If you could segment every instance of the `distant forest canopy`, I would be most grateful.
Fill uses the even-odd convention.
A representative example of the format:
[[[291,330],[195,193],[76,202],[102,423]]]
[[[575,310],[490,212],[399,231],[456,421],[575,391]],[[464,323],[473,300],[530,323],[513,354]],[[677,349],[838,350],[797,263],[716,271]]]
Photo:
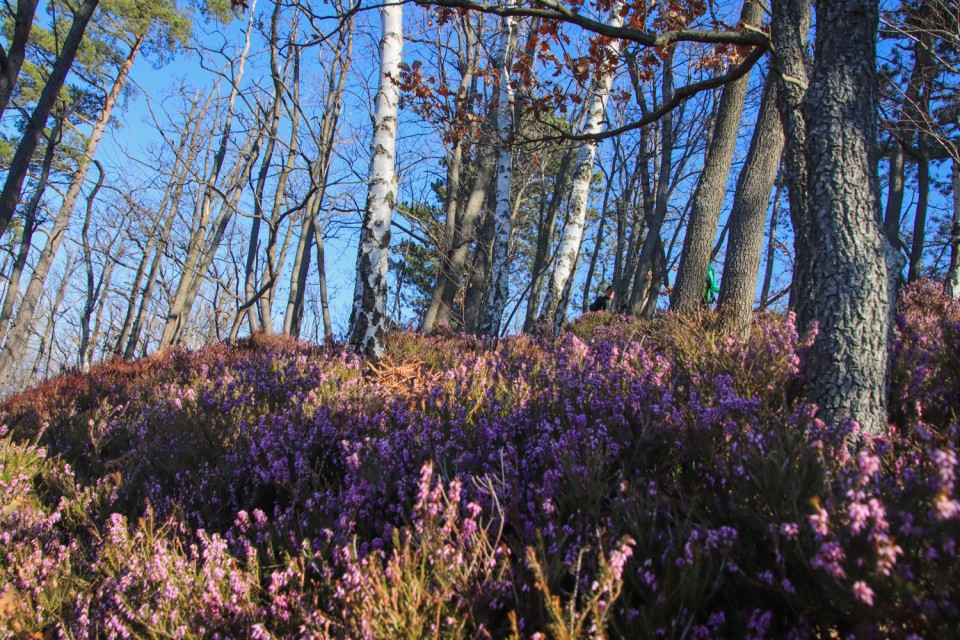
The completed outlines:
[[[851,414],[870,431],[883,422],[892,304],[902,283],[930,277],[960,296],[960,92],[960,8],[946,0],[894,3],[855,1],[642,2],[557,0],[435,0],[413,3],[298,2],[283,0],[21,0],[5,3],[0,64],[2,190],[0,205],[0,397],[65,369],[115,357],[131,359],[174,344],[192,348],[261,331],[348,342],[370,358],[384,357],[382,333],[397,326],[429,332],[441,326],[491,336],[526,331],[550,336],[612,286],[611,310],[650,318],[659,308],[695,313],[705,306],[707,269],[717,274],[718,300],[731,332],[748,332],[753,309],[793,309],[801,331],[816,329],[809,357],[810,396],[829,419]]]

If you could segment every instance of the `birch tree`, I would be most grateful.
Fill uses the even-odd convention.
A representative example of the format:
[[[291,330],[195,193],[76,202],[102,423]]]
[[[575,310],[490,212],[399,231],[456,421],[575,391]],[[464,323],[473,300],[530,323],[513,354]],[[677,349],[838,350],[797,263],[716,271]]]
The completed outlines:
[[[574,165],[570,199],[570,210],[559,245],[547,293],[541,308],[539,323],[549,323],[555,335],[565,321],[578,258],[583,236],[597,144],[595,140],[587,140],[579,147]],[[597,62],[602,70],[590,87],[590,103],[582,130],[583,134],[592,135],[600,132],[605,118],[607,101],[620,54],[620,40],[612,40],[601,49],[605,57]],[[613,2],[608,23],[615,28],[621,27],[623,23],[621,12],[622,2]]]
[[[402,4],[396,0],[390,0],[381,7],[382,36],[380,43],[380,66],[378,90],[376,94],[367,197],[358,250],[356,276],[350,344],[365,357],[376,360],[383,358],[387,318],[386,305],[388,257],[392,214],[397,202],[398,177],[395,164],[398,105],[398,86],[402,49]]]
[[[512,52],[516,44],[517,34],[517,23],[512,17],[503,16],[497,55],[498,70],[497,103],[498,160],[496,170],[496,189],[494,219],[494,240],[492,250],[491,268],[493,281],[490,287],[485,311],[479,327],[479,333],[495,337],[499,334],[500,324],[509,294],[508,249],[511,232],[511,220],[512,149],[514,94],[511,82]]]

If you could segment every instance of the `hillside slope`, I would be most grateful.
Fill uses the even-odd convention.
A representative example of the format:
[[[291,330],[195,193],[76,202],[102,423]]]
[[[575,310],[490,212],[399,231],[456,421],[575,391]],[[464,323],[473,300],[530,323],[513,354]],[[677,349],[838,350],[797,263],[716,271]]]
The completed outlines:
[[[194,353],[167,350],[137,363],[100,365],[88,375],[67,375],[7,400],[0,411],[0,630],[9,638],[61,632],[68,637],[542,637],[903,637],[960,632],[959,508],[955,491],[960,393],[960,307],[927,284],[910,290],[900,306],[890,430],[886,437],[864,442],[852,423],[830,429],[800,397],[803,348],[788,317],[759,317],[748,341],[729,339],[711,314],[697,321],[668,317],[644,323],[607,314],[588,314],[554,343],[517,336],[488,351],[469,336],[391,335],[390,360],[371,367],[339,349],[262,336],[234,345],[218,344]]]

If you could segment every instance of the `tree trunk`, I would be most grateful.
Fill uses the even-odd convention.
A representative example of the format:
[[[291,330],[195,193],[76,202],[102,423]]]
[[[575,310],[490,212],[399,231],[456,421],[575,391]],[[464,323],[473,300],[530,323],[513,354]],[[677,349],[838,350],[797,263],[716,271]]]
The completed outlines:
[[[749,72],[741,78],[724,86],[719,104],[717,117],[694,198],[682,250],[671,302],[672,309],[680,311],[694,311],[703,305],[704,278],[711,260],[711,252],[717,233],[717,229],[741,119],[743,106],[750,78]],[[745,0],[740,20],[743,25],[758,27],[763,23],[763,6],[758,0]],[[769,186],[765,196],[769,198]]]
[[[492,152],[474,145],[477,169],[467,204],[464,199],[468,185],[464,180],[465,144],[457,139],[447,155],[446,194],[444,205],[444,223],[439,245],[439,257],[437,275],[433,293],[420,328],[422,332],[430,332],[437,323],[450,324],[453,301],[460,287],[463,268],[470,242],[472,242],[482,200],[478,203],[475,198],[484,194],[492,173],[489,167],[494,162]],[[457,55],[460,78],[454,102],[454,119],[459,119],[476,91],[475,78],[479,56],[477,33],[468,15],[460,20],[463,38],[462,51]]]
[[[50,172],[55,150],[61,139],[63,115],[57,117],[56,123],[48,141],[35,190],[24,212],[24,218],[19,250],[13,264],[2,306],[0,310],[0,345],[4,341],[9,328],[10,320],[19,290],[20,282],[32,244],[33,235],[37,228],[36,215],[46,187]]]
[[[175,292],[169,303],[169,308],[159,344],[160,348],[174,345],[180,340],[194,298],[206,276],[206,267],[212,259],[226,226],[234,213],[229,195],[222,195],[220,214],[214,227],[213,238],[208,238],[208,229],[215,194],[221,194],[216,185],[223,167],[232,130],[235,104],[249,51],[254,14],[251,10],[245,33],[245,43],[237,62],[237,70],[231,82],[231,91],[227,103],[227,109],[218,147],[206,176],[194,217],[196,227],[191,235],[183,265],[183,274]],[[260,131],[247,138],[231,173],[222,192],[232,191],[237,200],[246,181],[245,177],[259,153]]]
[[[555,336],[558,332],[566,320],[567,308],[571,295],[580,248],[582,242],[597,144],[594,140],[581,142],[574,165],[568,215],[557,251],[546,296],[541,308],[539,322],[550,327]],[[613,40],[608,43],[607,59],[615,61],[612,67],[603,70],[600,76],[594,79],[590,89],[591,99],[582,131],[586,135],[598,134],[601,130],[606,116],[606,105],[620,53],[620,40]],[[617,1],[611,5],[609,24],[617,28],[622,25],[621,2]]]
[[[761,287],[760,304],[762,308],[767,305],[772,281],[775,259],[777,232],[779,221],[779,213],[781,198],[782,180],[778,177],[775,181],[775,187],[767,240],[764,279]]]
[[[83,0],[82,4],[75,10],[72,24],[31,115],[26,124],[25,131],[10,163],[3,189],[0,193],[0,238],[4,234],[20,200],[21,190],[36,148],[43,133],[48,118],[59,96],[61,88],[72,65],[85,30],[100,0]],[[0,361],[0,372],[4,366]]]
[[[915,282],[921,278],[921,265],[925,241],[925,233],[930,187],[929,160],[927,150],[927,135],[921,130],[918,134],[918,152],[917,165],[918,197],[915,211],[912,244],[909,258],[908,275],[908,282]]]
[[[954,298],[960,298],[960,162],[955,156],[952,160],[952,180],[953,202],[952,230],[950,240],[950,264],[945,283],[947,294]]]
[[[651,317],[656,307],[663,276],[659,265],[660,257],[664,250],[660,234],[669,203],[670,181],[673,163],[674,137],[672,112],[668,112],[660,119],[661,137],[661,155],[655,193],[645,193],[645,200],[653,199],[652,203],[645,203],[645,212],[649,212],[652,204],[652,216],[646,219],[647,233],[643,243],[634,273],[629,306],[632,315],[639,317]],[[661,103],[667,103],[672,99],[674,87],[673,61],[675,52],[675,46],[669,46],[663,62],[662,95]]]
[[[321,231],[317,226],[317,214],[323,205],[337,128],[342,110],[347,71],[352,61],[354,22],[352,17],[341,35],[327,79],[327,89],[324,101],[324,111],[320,121],[317,159],[311,166],[311,184],[315,191],[312,200],[308,202],[294,261],[287,304],[284,319],[284,332],[295,337],[300,336],[304,307],[306,285],[310,270],[312,244],[316,237],[318,259],[323,253]],[[325,265],[319,262],[317,266],[321,279],[325,281]]]
[[[498,75],[496,120],[498,136],[498,158],[494,217],[493,242],[491,250],[491,273],[492,281],[486,303],[486,307],[479,325],[479,333],[493,337],[498,337],[504,310],[509,294],[508,254],[510,236],[512,231],[511,189],[512,181],[512,148],[514,97],[511,76],[513,53],[517,38],[517,28],[515,20],[509,16],[501,19],[501,33],[497,56]]]
[[[803,335],[810,329],[814,317],[813,300],[815,293],[811,280],[815,267],[811,250],[813,242],[810,224],[807,156],[805,152],[806,128],[803,111],[803,100],[808,84],[805,54],[811,17],[809,0],[776,0],[772,5],[771,35],[775,53],[774,70],[780,83],[778,104],[785,136],[783,158],[786,170],[784,176],[789,195],[789,207],[794,236],[794,269],[790,294],[790,307],[795,310],[798,331]]]
[[[76,170],[56,216],[45,246],[39,258],[21,305],[0,354],[0,388],[4,385],[12,365],[20,350],[20,345],[33,322],[35,307],[74,210],[91,163],[121,91],[126,82],[131,67],[143,41],[142,37],[137,39],[121,66],[105,101],[99,117],[93,127],[84,152],[80,158]]]
[[[164,220],[160,233],[150,233],[131,291],[130,299],[114,352],[128,360],[134,357],[141,330],[143,326],[163,257],[173,226],[178,216],[180,199],[195,160],[202,146],[199,139],[200,125],[213,101],[214,94],[212,91],[201,109],[198,99],[194,101],[184,123],[169,181],[158,209],[155,225]],[[139,294],[144,271],[149,262],[150,267],[142,294]]]
[[[90,333],[91,329],[90,324],[99,297],[102,281],[98,284],[95,280],[92,251],[89,241],[89,229],[94,201],[103,184],[105,176],[102,166],[99,162],[95,162],[99,172],[97,181],[87,199],[86,212],[81,229],[81,242],[86,280],[86,296],[80,318],[80,332],[78,348],[78,367],[83,371],[88,371],[90,364],[89,356],[91,337]]]
[[[778,80],[772,71],[765,84],[757,121],[746,160],[738,180],[730,220],[730,234],[718,303],[725,313],[733,329],[741,333],[748,331],[756,291],[759,267],[763,250],[764,222],[769,205],[771,191],[776,177],[784,142],[783,132],[777,106]],[[771,227],[775,228],[775,220]]]
[[[820,0],[817,4],[817,31],[813,80],[804,99],[807,121],[807,154],[812,247],[815,320],[819,328],[807,359],[806,381],[809,399],[820,407],[820,417],[831,425],[850,417],[868,433],[883,434],[887,426],[888,351],[892,334],[892,305],[889,277],[894,254],[882,231],[875,136],[877,115],[876,50],[878,4],[869,0]]]
[[[535,329],[542,290],[546,280],[550,259],[550,252],[556,232],[556,222],[570,175],[570,167],[573,160],[572,149],[563,153],[555,179],[554,186],[549,201],[544,201],[545,206],[541,208],[537,229],[537,242],[531,272],[531,283],[524,323],[524,332],[531,333]]]
[[[5,50],[0,45],[0,118],[8,105],[17,82],[24,59],[26,46],[29,38],[37,6],[39,0],[18,0],[12,36],[9,50]]]
[[[386,328],[386,302],[388,258],[392,213],[397,201],[398,178],[395,167],[395,158],[398,104],[398,90],[395,80],[399,78],[402,49],[402,5],[396,0],[388,0],[381,8],[382,37],[380,43],[380,72],[375,107],[367,199],[357,257],[357,271],[350,345],[367,358],[377,361],[383,357]]]

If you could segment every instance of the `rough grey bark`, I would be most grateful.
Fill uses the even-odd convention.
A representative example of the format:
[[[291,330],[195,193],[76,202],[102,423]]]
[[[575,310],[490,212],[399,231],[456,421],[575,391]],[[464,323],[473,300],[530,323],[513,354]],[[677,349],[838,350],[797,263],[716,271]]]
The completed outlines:
[[[380,44],[380,71],[375,110],[367,199],[358,251],[352,327],[350,341],[351,346],[367,358],[377,360],[383,357],[387,318],[386,307],[388,256],[392,213],[397,201],[398,178],[395,165],[398,102],[399,98],[395,79],[399,77],[402,48],[402,5],[396,0],[389,0],[381,9],[382,33]]]
[[[674,310],[691,311],[699,308],[703,303],[703,281],[711,259],[711,252],[717,233],[717,229],[741,119],[743,106],[750,78],[749,72],[741,78],[724,86],[720,100],[715,124],[695,193],[680,259],[679,266],[670,305]],[[763,23],[763,6],[758,0],[745,0],[740,20],[743,25],[758,27]]]
[[[61,88],[72,65],[87,26],[100,0],[84,0],[73,13],[73,21],[32,113],[8,168],[3,190],[0,194],[0,238],[4,234],[20,200],[22,187],[35,151],[38,145],[50,114],[59,96]]]
[[[9,42],[9,49],[5,49],[0,45],[0,118],[8,105],[19,76],[25,56],[25,51],[39,0],[18,0],[12,35]]]
[[[851,417],[867,432],[881,435],[887,428],[888,353],[892,334],[892,289],[889,278],[894,254],[882,231],[877,169],[876,128],[877,117],[876,42],[879,14],[877,2],[869,0],[820,0],[817,4],[817,28],[814,77],[804,98],[807,122],[806,148],[809,176],[809,194],[814,283],[816,290],[814,319],[819,327],[807,359],[806,385],[809,399],[820,407],[820,417],[830,424]]]
[[[784,142],[783,131],[777,106],[778,80],[772,72],[766,80],[757,120],[744,166],[738,179],[731,213],[729,238],[718,303],[734,329],[741,332],[748,330],[756,291],[759,267],[763,250],[764,222],[769,205],[771,191],[776,177]]]
[[[795,310],[798,329],[802,335],[810,329],[813,318],[812,298],[815,292],[810,280],[815,267],[810,249],[813,242],[810,225],[807,159],[805,153],[806,127],[803,111],[803,98],[808,86],[808,78],[805,56],[811,17],[809,0],[775,0],[772,4],[771,37],[774,51],[773,68],[780,82],[778,104],[785,136],[783,159],[785,167],[784,179],[789,195],[789,208],[794,237],[794,269],[790,294],[790,307]]]

